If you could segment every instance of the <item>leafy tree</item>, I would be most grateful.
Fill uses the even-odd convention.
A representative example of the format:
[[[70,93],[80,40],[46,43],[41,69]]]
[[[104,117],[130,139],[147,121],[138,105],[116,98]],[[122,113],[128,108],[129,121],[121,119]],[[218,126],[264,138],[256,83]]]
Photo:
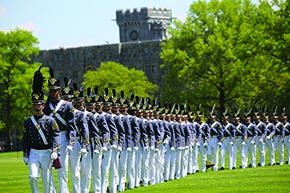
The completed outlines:
[[[147,77],[145,76],[143,71],[138,70],[134,69],[129,69],[120,64],[113,62],[105,62],[107,63],[102,63],[100,67],[95,71],[87,71],[84,75],[84,86],[93,88],[98,85],[99,91],[103,92],[105,87],[111,89],[115,88],[118,94],[122,90],[124,89],[125,97],[129,97],[132,92],[136,95],[140,97],[146,97],[151,96],[158,90],[158,86],[148,81]]]
[[[1,121],[0,128],[5,130],[7,134],[8,145],[8,149],[10,149],[12,129],[15,129],[15,132],[21,131],[23,127],[23,122],[24,118],[31,115],[31,101],[32,81],[34,72],[38,69],[40,65],[36,63],[34,64],[28,64],[32,55],[38,54],[39,49],[35,45],[39,42],[30,32],[18,29],[14,30],[16,31],[4,32],[0,31],[0,88],[2,93],[0,96],[0,107],[2,111],[0,118]]]
[[[273,65],[269,59],[271,57],[260,52],[263,48],[262,41],[264,30],[264,25],[257,22],[258,15],[263,7],[259,7],[247,0],[239,0],[235,1],[227,0],[212,0],[210,1],[198,1],[193,3],[190,8],[188,16],[184,24],[180,21],[176,20],[170,32],[170,37],[162,46],[162,50],[161,57],[165,63],[162,66],[165,70],[166,85],[162,91],[162,96],[163,100],[178,102],[188,101],[188,103],[197,105],[201,103],[203,107],[208,107],[216,103],[220,110],[225,109],[227,105],[232,109],[235,107],[248,108],[258,103],[265,103],[261,98],[262,95],[273,93],[273,85],[281,84],[277,87],[274,90],[279,91],[289,80],[289,74],[278,67]],[[283,73],[283,76],[275,77],[276,73]]]

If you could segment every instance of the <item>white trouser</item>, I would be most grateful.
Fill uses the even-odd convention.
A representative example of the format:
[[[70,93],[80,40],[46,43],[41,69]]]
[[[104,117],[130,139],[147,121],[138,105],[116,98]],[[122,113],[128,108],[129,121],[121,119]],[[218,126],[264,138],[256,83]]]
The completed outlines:
[[[221,167],[225,168],[225,156],[226,152],[228,153],[228,157],[229,161],[228,160],[229,166],[230,171],[233,167],[233,146],[235,145],[231,144],[232,140],[231,137],[226,137],[223,142],[221,146],[220,157]]]
[[[238,136],[237,138],[236,136],[235,143],[233,149],[233,167],[236,167],[237,157],[237,149],[238,149],[240,153],[241,165],[241,166],[243,169],[246,168],[246,157],[247,147],[245,143],[245,145],[241,144],[243,143],[243,138],[242,136]]]
[[[133,147],[131,152],[130,150],[128,153],[127,165],[128,179],[128,189],[133,189],[135,184],[135,172],[136,152]]]
[[[283,165],[284,161],[284,142],[281,141],[282,137],[282,135],[277,135],[279,136],[274,136],[274,147],[276,151],[276,149],[278,150],[279,164],[282,165]]]
[[[266,145],[268,149],[270,158],[270,163],[272,166],[275,162],[275,154],[274,147],[274,143],[272,138],[268,139],[265,139]]]
[[[172,150],[170,148],[170,154],[169,152],[170,156],[170,169],[169,180],[173,180],[175,179],[176,165],[176,151],[177,151],[176,149]]]
[[[167,181],[169,180],[170,168],[170,145],[168,144],[166,144],[164,148],[165,149],[164,160],[164,180]]]
[[[175,170],[175,177],[176,179],[180,179],[181,177],[181,160],[182,150],[185,148],[183,147],[179,147],[175,149],[176,153],[176,157]]]
[[[64,193],[69,193],[68,184],[68,167],[69,155],[67,151],[68,140],[66,135],[66,131],[62,131],[61,134],[61,146],[60,157],[59,157],[62,168],[58,169],[58,176],[59,188],[59,192]]]
[[[44,150],[40,150],[32,149],[30,150],[29,161],[29,169],[30,173],[29,180],[32,193],[38,193],[40,192],[39,188],[38,181],[40,177],[40,170],[41,170],[43,189],[43,193],[48,193],[55,192],[55,186],[52,179],[53,177],[52,172],[51,151],[50,149]]]
[[[139,145],[138,150],[134,150],[135,152],[135,187],[139,187],[141,179],[141,173],[142,163],[141,165],[142,154],[141,145],[140,147]]]
[[[213,169],[213,171],[217,171],[218,169],[218,144],[219,140],[218,140],[217,136],[214,136],[210,138],[210,142],[209,147],[210,151],[209,151],[210,153],[208,157],[210,161],[214,164]]]
[[[250,163],[253,168],[257,167],[256,166],[256,140],[255,142],[253,137],[249,137],[247,140],[247,148],[250,155]],[[248,160],[246,156],[246,163],[247,165],[247,160]],[[254,144],[252,142],[253,140]]]
[[[107,192],[108,184],[108,179],[110,164],[112,151],[111,147],[109,150],[103,153],[103,157],[101,165],[101,193],[105,193]]]
[[[159,162],[158,177],[159,175],[158,180],[159,178],[158,182],[160,183],[163,183],[164,181],[164,170],[165,156],[166,148],[164,144],[162,144],[160,148],[159,158]]]
[[[111,152],[112,150],[111,154],[110,169],[110,193],[115,193],[117,192],[118,178],[119,178],[118,175],[119,156],[120,152],[119,152],[118,148],[112,147]]]
[[[284,143],[284,144],[286,148],[286,151],[287,155],[286,153],[287,157],[286,155],[286,160],[288,163],[289,165],[290,163],[290,136],[285,136]]]
[[[256,144],[258,145],[256,145],[259,152],[260,158],[259,162],[261,167],[264,167],[265,165],[265,158],[266,150],[266,146],[264,141],[262,142],[259,140],[262,139],[262,136],[258,136],[256,140]]]
[[[149,162],[150,169],[149,172],[150,184],[152,185],[156,183],[155,174],[156,176],[155,172],[156,174],[156,162],[155,164],[156,158],[156,152],[154,147],[153,146],[149,148],[150,157]]]
[[[80,149],[81,147],[79,141],[76,141],[75,146],[74,144],[73,150],[70,154],[69,156],[70,170],[71,177],[72,181],[72,192],[75,193],[79,193],[81,192],[80,185],[80,160],[81,156]],[[85,155],[84,157],[86,157]]]
[[[205,144],[204,139],[202,139],[201,144],[199,148],[200,153],[201,157],[201,170],[199,171],[204,172],[206,172],[206,165],[207,157],[209,145],[209,143],[205,148],[204,144],[204,142]]]
[[[185,149],[182,150],[181,161],[181,177],[185,177],[187,176],[188,168],[188,160],[189,152],[189,148],[190,147],[186,146]]]
[[[89,193],[90,189],[90,181],[91,177],[92,165],[91,160],[92,162],[91,153],[91,148],[89,148],[89,150],[86,156],[84,157],[82,157],[82,159],[80,163],[81,167],[80,169],[81,179],[80,186],[83,193]]]
[[[147,186],[149,182],[149,168],[150,170],[149,165],[149,151],[148,147],[147,147],[146,151],[143,147],[142,152],[141,160],[142,164],[141,162],[142,167],[141,168],[141,172],[142,186]]]
[[[121,152],[120,154],[119,165],[119,184],[118,191],[121,192],[125,191],[125,187],[127,175],[127,163],[129,151],[128,152],[126,145]]]
[[[100,193],[101,191],[101,168],[102,158],[103,154],[101,153],[93,153],[92,162],[92,173],[91,171],[92,179],[92,187],[93,193]],[[90,183],[90,181],[87,182]]]
[[[198,160],[199,146],[195,145],[197,144],[195,143],[192,148],[192,172],[193,174],[196,173],[196,169],[197,171],[199,167],[198,166]]]

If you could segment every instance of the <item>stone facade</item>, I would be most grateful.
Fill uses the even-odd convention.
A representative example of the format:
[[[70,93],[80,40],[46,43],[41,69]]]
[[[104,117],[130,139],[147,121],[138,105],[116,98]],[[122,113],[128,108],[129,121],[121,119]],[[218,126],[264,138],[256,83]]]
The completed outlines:
[[[162,78],[163,72],[160,68],[162,61],[160,58],[161,47],[160,43],[166,38],[166,29],[171,21],[171,10],[142,8],[141,11],[133,10],[133,13],[129,10],[124,11],[118,10],[116,13],[117,18],[116,20],[120,30],[120,43],[73,48],[46,50],[42,50],[39,55],[32,60],[42,63],[45,66],[53,68],[55,73],[56,78],[60,79],[63,84],[63,78],[66,77],[70,78],[79,85],[83,80],[83,74],[88,70],[94,70],[98,68],[102,62],[113,61],[121,64],[129,68],[133,68],[143,71],[150,81],[162,87]],[[139,24],[133,27],[131,25],[133,20]],[[132,30],[137,32],[137,39],[132,34]]]

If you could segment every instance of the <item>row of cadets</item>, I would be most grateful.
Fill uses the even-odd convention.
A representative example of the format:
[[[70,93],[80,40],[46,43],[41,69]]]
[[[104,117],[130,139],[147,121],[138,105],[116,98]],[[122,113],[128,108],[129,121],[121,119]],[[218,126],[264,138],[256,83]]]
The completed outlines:
[[[71,176],[72,182],[72,192],[76,193],[80,192],[81,188],[80,182],[81,176],[80,174],[81,170],[81,159],[86,156],[87,152],[88,144],[88,140],[89,136],[87,123],[85,115],[82,110],[84,108],[82,104],[83,98],[83,93],[82,91],[78,91],[77,88],[76,84],[74,82],[74,92],[73,89],[69,87],[70,82],[65,76],[64,81],[65,85],[63,89],[61,91],[63,100],[69,102],[73,104],[75,103],[79,105],[74,105],[75,107],[73,111],[74,117],[74,122],[76,130],[76,139],[74,143],[75,144],[73,144],[67,148],[69,156],[68,161],[70,165]]]
[[[121,192],[125,191],[126,182],[127,176],[127,167],[130,162],[128,162],[128,159],[131,159],[132,153],[131,153],[133,148],[132,131],[130,122],[127,111],[128,107],[127,102],[124,97],[124,92],[123,89],[120,93],[120,99],[119,97],[120,106],[120,110],[119,108],[121,120],[122,121],[125,132],[125,141],[124,146],[121,152],[120,151],[119,168],[119,176],[118,187],[118,191]]]
[[[43,193],[55,192],[55,184],[53,183],[52,164],[58,157],[59,151],[61,147],[60,131],[56,121],[54,118],[48,116],[43,113],[44,103],[43,82],[44,84],[45,80],[41,72],[41,66],[39,70],[34,73],[34,77],[31,96],[32,102],[32,107],[34,111],[34,115],[24,121],[23,138],[22,144],[23,152],[23,160],[26,165],[29,165],[29,179],[31,191],[35,193],[39,192],[39,188],[38,181],[40,177],[40,170],[42,175]]]
[[[277,106],[273,112],[272,117],[272,121],[274,125],[275,129],[274,142],[274,152],[277,148],[278,152],[278,154],[279,162],[275,164],[277,165],[283,165],[284,163],[284,145],[285,131],[283,123],[282,123],[278,120],[279,118],[279,114],[278,116],[277,109],[278,108]]]
[[[50,77],[48,81],[49,91],[49,95],[44,107],[43,112],[44,114],[49,116],[55,118],[60,130],[61,142],[60,158],[60,162],[62,167],[58,170],[58,174],[59,192],[65,193],[69,193],[68,184],[68,168],[69,152],[72,151],[72,148],[76,140],[76,131],[73,111],[74,109],[72,103],[62,100],[60,96],[61,94],[60,80],[59,80],[54,77],[54,73],[52,68],[49,68]]]
[[[225,161],[226,154],[227,152],[228,156],[229,162],[228,160],[229,168],[230,170],[234,169],[233,166],[233,148],[235,137],[235,128],[233,124],[232,124],[228,121],[229,117],[227,109],[222,113],[222,122],[223,138],[220,140],[222,144],[221,143],[220,154],[221,166],[220,170],[224,170],[225,166]]]

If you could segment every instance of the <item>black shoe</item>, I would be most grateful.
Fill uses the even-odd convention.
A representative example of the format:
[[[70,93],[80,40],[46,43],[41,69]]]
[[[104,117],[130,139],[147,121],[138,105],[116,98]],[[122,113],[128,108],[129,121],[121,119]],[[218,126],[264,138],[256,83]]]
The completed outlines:
[[[286,164],[288,164],[288,161],[286,161]]]
[[[164,182],[168,182],[168,180],[164,180]]]
[[[196,170],[196,173],[199,173],[199,170]]]
[[[206,170],[214,166],[214,164],[208,164],[210,165],[206,165]]]
[[[235,167],[231,168],[234,170],[237,168]]]
[[[275,166],[275,163],[271,164],[269,162],[268,166]]]
[[[241,168],[242,168],[242,166],[238,166]]]
[[[224,170],[224,167],[222,167],[218,170]]]
[[[251,168],[252,168],[252,165],[250,163],[248,167]]]
[[[280,165],[280,163],[276,163],[275,165]]]
[[[261,167],[261,165],[262,164],[258,163],[258,166]]]

